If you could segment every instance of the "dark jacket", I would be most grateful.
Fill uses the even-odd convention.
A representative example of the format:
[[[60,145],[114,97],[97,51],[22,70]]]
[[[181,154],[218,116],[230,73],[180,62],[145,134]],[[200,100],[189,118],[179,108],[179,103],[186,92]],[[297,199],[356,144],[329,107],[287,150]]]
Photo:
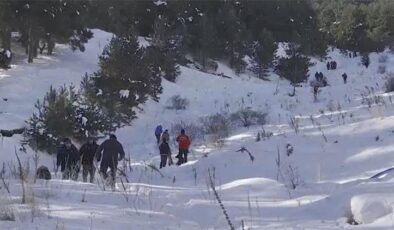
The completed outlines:
[[[160,155],[171,155],[171,151],[168,143],[166,142],[162,142],[159,147],[160,153]]]
[[[80,158],[79,152],[78,152],[77,148],[73,145],[72,144],[70,149],[67,149],[65,145],[63,145],[58,148],[57,157],[57,164],[58,168],[60,165],[62,173],[65,169],[70,169],[77,166],[79,162]]]
[[[94,161],[95,154],[99,146],[98,146],[96,142],[91,143],[93,144],[85,143],[80,149],[80,155],[82,159],[82,165],[93,165],[93,161]]]
[[[112,139],[110,138],[102,143],[98,148],[96,152],[96,156],[98,161],[102,160],[102,164],[104,162],[108,164],[115,164],[115,165],[121,160],[124,158],[125,154],[123,147],[116,139]]]

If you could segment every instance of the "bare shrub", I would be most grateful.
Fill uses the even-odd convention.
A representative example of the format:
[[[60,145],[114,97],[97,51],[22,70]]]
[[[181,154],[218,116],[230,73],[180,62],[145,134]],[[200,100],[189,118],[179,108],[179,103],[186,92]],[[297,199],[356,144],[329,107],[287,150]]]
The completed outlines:
[[[208,168],[208,180],[209,188],[212,190],[216,200],[218,203],[221,209],[229,227],[231,230],[235,230],[235,228],[232,222],[227,210],[224,205],[220,196],[216,189],[214,181],[214,177],[212,175],[210,170]]]
[[[377,71],[378,74],[385,74],[386,72],[386,65],[379,65]]]
[[[259,111],[255,111],[250,108],[243,108],[232,114],[231,114],[230,118],[233,123],[242,125],[244,127],[249,127],[253,125],[262,125],[266,124],[267,113],[264,113]]]
[[[298,171],[297,167],[293,167],[292,165],[288,165],[287,170],[286,168],[285,174],[288,184],[289,187],[294,190],[300,185],[301,185],[302,181],[298,172]]]
[[[168,103],[167,107],[166,107],[167,109],[176,110],[184,110],[189,106],[189,102],[188,99],[184,98],[182,98],[179,94],[171,97],[167,103]]]
[[[295,117],[293,116],[289,118],[289,125],[295,132],[297,135],[299,132],[299,120]]]
[[[217,114],[205,117],[199,119],[200,123],[205,134],[212,135],[212,136],[214,140],[218,140],[223,138],[228,137],[231,131],[231,123],[228,117],[222,114]]]
[[[367,105],[370,109],[372,106],[373,105],[380,105],[385,104],[384,98],[379,95],[377,95],[374,88],[372,87],[365,86],[365,90],[361,92],[361,96],[362,98],[361,102],[363,105]],[[392,83],[393,91],[394,89],[394,79]],[[387,88],[389,86],[386,86],[386,90]],[[387,85],[387,82],[386,83]]]

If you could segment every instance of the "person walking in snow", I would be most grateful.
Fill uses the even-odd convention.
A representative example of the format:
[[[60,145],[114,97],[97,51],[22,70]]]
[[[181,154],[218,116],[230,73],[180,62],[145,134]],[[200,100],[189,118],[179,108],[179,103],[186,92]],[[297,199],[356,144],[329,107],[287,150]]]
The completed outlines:
[[[163,139],[159,147],[161,159],[160,165],[160,169],[166,166],[167,160],[171,155],[171,152],[170,147],[166,139]]]
[[[179,152],[177,156],[178,160],[177,165],[180,165],[187,162],[187,156],[189,152],[189,147],[191,143],[190,138],[185,134],[185,130],[183,129],[182,128],[181,133],[176,139],[177,142],[179,147]]]
[[[162,134],[161,137],[161,142],[162,142],[165,140],[168,144],[170,140],[170,136],[167,128]]]
[[[320,75],[317,71],[315,74],[315,77],[316,81],[319,81]]]
[[[161,135],[163,131],[163,129],[161,125],[158,125],[155,130],[155,135],[157,142],[157,144],[159,144]]]
[[[322,81],[323,81],[324,76],[322,72],[320,72],[318,74],[319,76],[319,80]]]
[[[326,66],[328,71],[329,69],[330,71],[330,62],[327,62]]]
[[[111,179],[110,183],[112,188],[114,189],[115,187],[115,181],[118,162],[119,161],[120,161],[124,158],[125,154],[123,147],[120,142],[117,141],[117,137],[113,134],[111,134],[109,138],[100,145],[96,151],[96,155],[97,161],[101,160],[100,169],[100,173],[105,181],[108,177],[107,172],[109,167],[110,171],[110,179]]]
[[[86,143],[81,147],[79,152],[81,157],[82,167],[82,172],[83,182],[87,182],[88,173],[90,177],[90,183],[94,183],[94,176],[96,169],[94,165],[94,159],[98,146],[96,142],[93,138],[89,138],[87,143]]]
[[[313,88],[314,101],[316,102],[317,100],[317,95],[319,90],[319,86],[315,85]]]
[[[345,85],[347,82],[347,77],[348,77],[346,73],[344,73],[343,72],[342,77]]]
[[[62,178],[66,180],[71,178],[71,179],[76,181],[78,178],[79,169],[80,157],[79,153],[76,147],[72,143],[70,139],[66,137],[63,141],[63,142],[59,148],[58,147],[57,158],[57,169],[61,166]]]

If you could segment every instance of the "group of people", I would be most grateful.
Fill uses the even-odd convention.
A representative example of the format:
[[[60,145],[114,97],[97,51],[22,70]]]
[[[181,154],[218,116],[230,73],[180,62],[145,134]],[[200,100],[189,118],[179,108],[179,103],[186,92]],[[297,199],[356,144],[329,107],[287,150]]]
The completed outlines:
[[[315,74],[315,78],[317,82],[321,83],[324,87],[328,85],[327,79],[323,74],[322,72],[316,72]]]
[[[335,61],[330,61],[326,63],[327,70],[333,70],[337,69],[337,62]]]
[[[110,169],[110,183],[114,188],[118,162],[126,156],[122,145],[114,134],[111,134],[108,139],[99,146],[94,138],[89,138],[85,144],[83,144],[79,150],[72,142],[69,138],[64,138],[58,147],[57,151],[57,170],[62,171],[62,179],[66,179],[77,180],[82,166],[82,174],[83,182],[87,182],[89,177],[90,183],[93,183],[96,170],[96,162],[100,162],[100,174],[105,181],[108,177],[108,169]],[[162,126],[160,125],[156,127],[155,134],[161,157],[160,168],[166,167],[168,160],[168,165],[172,165],[171,150],[169,143],[170,137],[168,130],[163,130]],[[188,158],[189,148],[191,143],[190,139],[183,128],[180,133],[176,138],[179,151],[176,157],[178,159],[177,166],[187,162]]]
[[[324,76],[322,72],[315,72],[315,80],[317,81],[311,81],[311,85],[313,88],[313,90],[314,100],[317,101],[317,96],[319,92],[319,88],[327,86],[328,84],[327,78]],[[337,67],[337,62],[335,61],[330,61],[326,63],[327,67],[327,70],[335,70]],[[345,85],[347,83],[348,75],[345,73],[344,73],[341,75]]]
[[[107,171],[110,169],[111,186],[114,186],[118,162],[124,158],[125,154],[122,144],[117,139],[115,135],[111,134],[108,139],[104,141],[101,145],[97,144],[94,138],[89,138],[87,142],[78,150],[69,138],[65,138],[58,147],[57,158],[57,169],[60,167],[63,179],[68,179],[77,180],[80,171],[80,167],[82,164],[82,173],[83,181],[87,182],[88,175],[91,183],[93,183],[96,170],[95,161],[100,162],[100,174],[105,181],[108,177]]]
[[[155,135],[157,143],[159,146],[159,151],[161,160],[160,163],[160,168],[162,168],[166,166],[168,161],[169,166],[173,164],[173,161],[171,155],[171,149],[169,144],[170,136],[167,128],[163,133],[163,129],[161,125],[158,125],[155,130]],[[178,160],[177,165],[180,165],[186,163],[188,158],[189,149],[191,142],[191,141],[188,135],[186,135],[185,130],[183,129],[182,128],[180,134],[176,137],[176,141],[178,144],[178,153],[176,157]]]

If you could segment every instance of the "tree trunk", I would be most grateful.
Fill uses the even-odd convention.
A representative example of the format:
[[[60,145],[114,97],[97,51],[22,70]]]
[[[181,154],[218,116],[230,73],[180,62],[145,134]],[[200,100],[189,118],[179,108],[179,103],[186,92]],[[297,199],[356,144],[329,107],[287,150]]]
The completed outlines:
[[[5,28],[4,26],[1,37],[2,45],[1,43],[1,48],[3,48],[7,50],[11,50],[11,32],[10,28],[6,26]]]
[[[29,25],[28,32],[27,45],[28,59],[28,63],[32,63],[34,58],[34,50],[33,52],[34,48],[35,44],[34,45],[33,33],[31,25]]]
[[[37,39],[34,35],[33,38],[33,56],[35,59],[38,55],[39,39]]]

